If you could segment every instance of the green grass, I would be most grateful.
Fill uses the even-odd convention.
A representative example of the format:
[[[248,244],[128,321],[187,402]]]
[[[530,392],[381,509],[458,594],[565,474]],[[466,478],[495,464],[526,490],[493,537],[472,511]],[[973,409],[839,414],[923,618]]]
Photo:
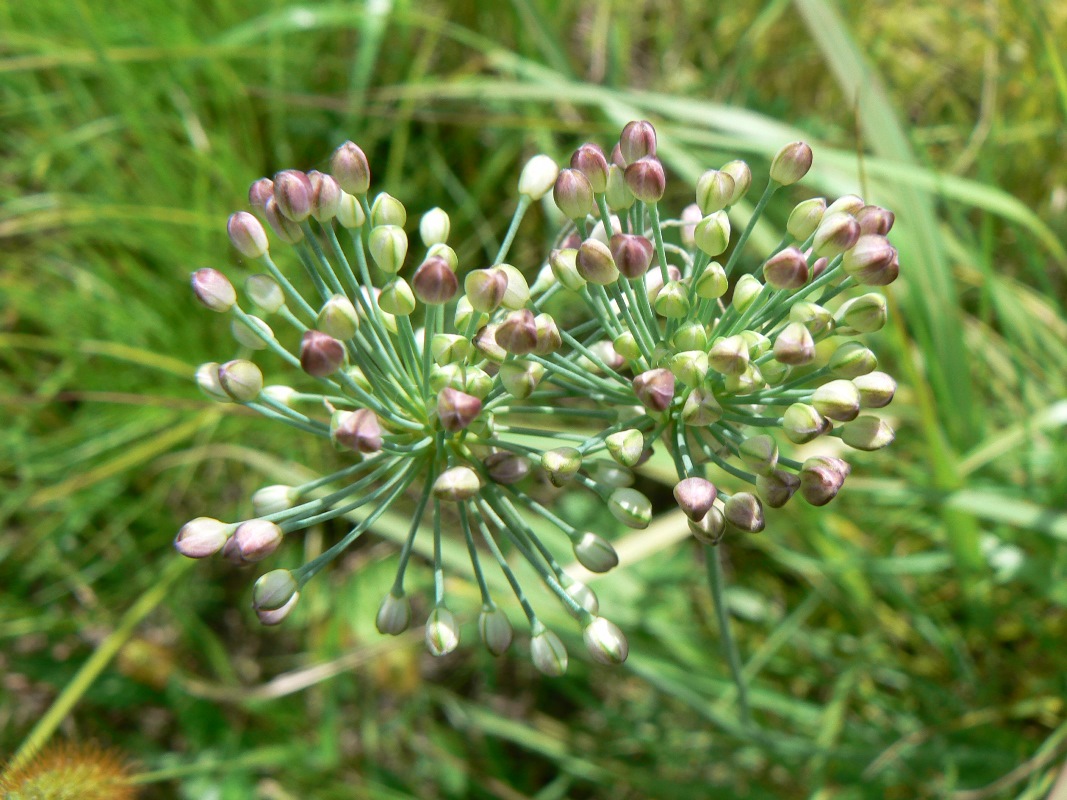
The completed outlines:
[[[1063,136],[1067,105],[1063,49],[1067,14],[1048,3],[887,3],[860,14],[826,0],[714,6],[689,0],[628,6],[543,0],[479,3],[291,3],[38,2],[0,2],[0,500],[0,755],[48,735],[109,742],[135,758],[147,797],[386,798],[901,797],[1044,798],[1067,752],[1065,697],[1067,330]],[[172,533],[189,516],[235,512],[260,485],[329,467],[329,455],[274,425],[202,400],[190,379],[195,364],[227,354],[229,333],[188,295],[188,271],[211,264],[242,275],[223,228],[251,180],[284,167],[319,168],[344,137],[364,145],[381,185],[416,208],[448,207],[462,263],[484,267],[503,235],[521,159],[541,149],[560,157],[589,137],[605,142],[634,115],[655,120],[678,200],[704,166],[743,156],[761,173],[778,145],[801,136],[815,145],[816,163],[802,190],[831,194],[854,191],[895,209],[903,278],[892,288],[892,325],[876,338],[883,363],[903,384],[892,409],[899,437],[889,451],[859,457],[845,492],[826,510],[793,505],[772,515],[768,531],[727,545],[728,598],[758,730],[741,725],[698,550],[667,503],[653,527],[626,540],[640,558],[595,585],[602,604],[632,639],[627,666],[610,671],[575,657],[566,679],[541,679],[520,652],[497,662],[473,646],[434,662],[416,634],[384,642],[373,629],[374,611],[391,578],[404,520],[387,517],[379,536],[311,585],[300,615],[279,629],[260,629],[248,607],[249,576],[215,564],[176,565]],[[524,225],[514,261],[535,260],[549,232],[539,218]],[[276,560],[295,565],[336,531],[319,530]],[[476,590],[456,577],[453,595],[467,599],[464,638],[473,642]],[[662,500],[670,477],[651,465],[644,478]],[[781,221],[799,192],[769,210]],[[411,577],[428,587],[430,570],[420,565]]]

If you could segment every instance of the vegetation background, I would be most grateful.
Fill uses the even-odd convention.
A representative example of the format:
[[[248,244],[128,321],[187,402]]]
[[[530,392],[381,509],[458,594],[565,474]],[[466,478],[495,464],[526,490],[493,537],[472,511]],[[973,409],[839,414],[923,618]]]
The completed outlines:
[[[112,744],[134,758],[145,798],[865,798],[1044,798],[1067,755],[1067,440],[1067,252],[1067,5],[1037,0],[710,2],[706,0],[361,1],[357,2],[0,0],[0,756],[51,737]],[[481,266],[510,214],[521,161],[538,150],[561,158],[587,138],[608,144],[629,117],[655,120],[679,209],[701,169],[743,156],[761,181],[770,153],[796,137],[813,143],[817,161],[802,190],[835,196],[852,190],[895,210],[903,278],[891,288],[893,317],[876,345],[902,387],[892,408],[899,437],[890,451],[859,457],[843,496],[822,511],[797,504],[773,515],[767,532],[729,543],[730,601],[759,731],[740,726],[698,554],[670,511],[626,545],[640,555],[595,588],[632,640],[627,665],[609,670],[576,657],[566,678],[542,679],[521,652],[497,661],[471,645],[440,661],[426,655],[418,632],[387,642],[373,630],[373,614],[394,566],[390,527],[312,585],[299,614],[279,629],[261,629],[248,607],[249,575],[177,559],[170,545],[176,527],[196,514],[236,514],[252,490],[301,469],[325,470],[329,456],[294,434],[201,398],[191,378],[196,363],[225,357],[233,346],[223,325],[196,305],[185,283],[190,270],[211,264],[241,274],[223,227],[253,179],[285,167],[321,168],[337,143],[352,137],[371,155],[376,181],[415,209],[446,206],[463,262]],[[548,231],[526,224],[516,260],[536,257]],[[781,221],[801,191],[770,210]],[[330,530],[289,546],[315,549]]]

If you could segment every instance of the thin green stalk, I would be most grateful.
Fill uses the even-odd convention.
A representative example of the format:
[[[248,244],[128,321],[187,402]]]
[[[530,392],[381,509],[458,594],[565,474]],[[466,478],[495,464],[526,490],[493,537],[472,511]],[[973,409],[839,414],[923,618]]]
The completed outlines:
[[[732,635],[724,593],[724,577],[720,560],[721,547],[705,545],[705,560],[708,582],[718,624],[722,648],[727,660],[731,674],[737,690],[737,703],[742,724],[747,728],[752,722],[746,681],[742,672],[741,661],[738,649]]]

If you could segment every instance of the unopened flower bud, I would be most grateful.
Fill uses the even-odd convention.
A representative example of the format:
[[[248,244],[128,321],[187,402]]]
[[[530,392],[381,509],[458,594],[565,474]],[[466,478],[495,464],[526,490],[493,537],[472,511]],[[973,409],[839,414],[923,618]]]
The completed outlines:
[[[461,331],[465,331],[469,329],[479,329],[485,326],[488,319],[488,315],[473,309],[466,294],[462,294],[456,302],[455,311],[455,325],[457,330]]]
[[[612,211],[622,211],[630,208],[636,199],[626,183],[625,174],[622,167],[612,164],[609,169],[605,196],[609,207]]]
[[[267,385],[262,390],[262,395],[279,404],[288,407],[293,407],[297,393],[292,387],[281,385]]]
[[[303,335],[300,348],[300,360],[301,368],[308,374],[314,377],[321,378],[327,377],[337,371],[345,361],[345,352],[344,345],[336,339],[324,333],[314,330],[308,330]]]
[[[724,387],[727,393],[737,395],[746,395],[763,389],[767,384],[763,377],[761,369],[754,363],[750,362],[745,370],[739,374],[725,376]]]
[[[695,247],[695,229],[697,224],[702,220],[704,215],[702,214],[698,205],[693,203],[685,207],[682,211],[680,217],[682,224],[680,230],[680,237],[683,247],[690,248]]]
[[[223,390],[234,400],[238,402],[251,402],[258,397],[263,387],[263,378],[262,373],[256,365],[250,361],[238,359],[227,362],[218,368],[218,381]]]
[[[344,340],[351,339],[357,331],[359,319],[356,309],[350,300],[344,294],[334,294],[321,308],[316,320],[316,329],[338,340]]]
[[[713,506],[704,517],[696,521],[688,520],[688,527],[696,539],[702,543],[713,546],[717,545],[725,533],[726,520],[719,508]]]
[[[793,142],[782,147],[773,158],[770,168],[770,179],[783,186],[795,184],[804,177],[811,168],[813,156],[810,146],[803,142]]]
[[[654,304],[656,313],[668,319],[681,319],[688,315],[691,307],[688,286],[680,281],[668,281],[657,295]]]
[[[695,288],[696,294],[704,299],[717,299],[725,295],[729,287],[729,283],[723,266],[717,262],[711,262],[705,268],[697,280]]]
[[[895,215],[891,211],[875,205],[865,205],[853,214],[860,226],[861,235],[874,234],[885,236],[890,232],[895,221]]]
[[[657,203],[664,196],[666,185],[666,177],[662,163],[653,156],[647,156],[630,163],[626,168],[624,174],[627,186],[637,199],[647,204]]]
[[[429,305],[440,305],[449,301],[455,296],[459,288],[458,278],[443,258],[435,257],[430,257],[419,266],[412,278],[412,287],[418,300]]]
[[[632,486],[636,479],[632,471],[612,461],[601,459],[593,462],[592,477],[599,484],[614,488]]]
[[[368,248],[374,261],[384,273],[395,274],[402,267],[407,254],[408,242],[407,236],[402,227],[395,225],[379,225],[372,229],[369,237]]]
[[[282,241],[288,244],[294,244],[300,242],[304,237],[303,231],[299,223],[292,220],[282,214],[274,196],[267,200],[263,210],[265,218],[275,235]]]
[[[268,200],[273,197],[273,181],[268,178],[264,177],[256,180],[250,186],[248,194],[248,199],[250,206],[261,211],[263,210]]]
[[[688,322],[681,325],[671,338],[671,345],[676,351],[699,350],[706,351],[708,344],[707,334],[703,324],[699,322]]]
[[[508,353],[496,342],[496,331],[499,325],[493,322],[479,330],[475,335],[472,341],[475,348],[487,359],[498,364],[503,363]]]
[[[789,311],[789,320],[802,323],[814,336],[831,330],[833,325],[833,315],[828,309],[816,304],[804,301],[800,301],[792,304]]]
[[[618,279],[619,271],[613,259],[611,251],[607,245],[594,239],[587,239],[582,243],[577,252],[576,265],[579,275],[585,280],[598,285],[607,285],[613,283]]]
[[[290,509],[294,504],[295,489],[287,485],[270,485],[257,490],[251,497],[254,514],[258,517],[266,516]]]
[[[654,247],[652,242],[644,236],[618,233],[611,237],[609,244],[610,253],[619,273],[629,279],[637,279],[644,275],[648,270],[651,264],[654,252]]]
[[[655,412],[663,412],[669,408],[674,397],[675,383],[675,377],[668,369],[658,368],[638,374],[632,381],[633,389],[639,401],[649,410]]]
[[[207,397],[218,402],[231,402],[231,398],[222,387],[219,381],[218,372],[220,365],[216,362],[206,362],[197,368],[195,379],[199,388]]]
[[[426,212],[421,218],[419,226],[420,236],[424,244],[428,248],[436,244],[442,244],[447,241],[450,231],[450,217],[442,208],[436,207]]]
[[[827,207],[825,198],[815,197],[801,202],[794,207],[787,221],[786,228],[788,233],[797,241],[804,242],[814,233],[822,219]]]
[[[678,482],[675,486],[673,492],[676,501],[681,509],[690,520],[697,521],[703,518],[711,509],[717,496],[717,488],[709,481],[700,477],[688,477]]]
[[[399,635],[406,631],[410,625],[412,614],[410,602],[404,593],[398,595],[390,591],[383,599],[379,607],[375,621],[377,630],[384,635]]]
[[[468,273],[464,282],[465,294],[473,309],[483,312],[491,313],[499,307],[507,290],[508,278],[506,273],[502,269],[494,268],[474,270]]]
[[[776,290],[793,290],[803,287],[808,283],[809,271],[806,258],[800,250],[794,247],[787,247],[776,254],[766,261],[763,266],[763,273],[766,283]]]
[[[307,174],[311,187],[311,214],[318,222],[326,222],[332,219],[337,215],[343,193],[341,188],[333,176],[316,171],[312,171]]]
[[[443,500],[457,502],[468,500],[476,496],[481,488],[481,482],[479,476],[472,468],[465,466],[456,466],[444,471],[435,479],[432,489],[434,497]]]
[[[844,327],[860,333],[868,333],[880,330],[886,324],[888,312],[887,303],[885,297],[878,293],[869,293],[848,301],[839,308],[834,317],[836,323],[839,328]]]
[[[702,214],[707,215],[722,210],[728,206],[735,189],[733,176],[719,170],[712,169],[703,173],[698,180],[696,186],[696,202]]]
[[[564,169],[559,172],[553,188],[553,198],[558,208],[568,219],[575,220],[583,219],[593,210],[593,189],[587,177],[577,169]]]
[[[877,371],[872,371],[865,374],[853,377],[852,381],[859,391],[861,407],[866,408],[881,408],[887,406],[893,400],[897,386],[896,381],[886,373]]]
[[[345,192],[354,195],[364,195],[368,190],[370,182],[370,170],[366,154],[352,141],[347,141],[336,149],[331,159],[331,172]]]
[[[565,674],[568,664],[568,656],[564,645],[556,634],[544,628],[532,636],[530,644],[531,658],[534,665],[542,674],[552,677],[557,677]]]
[[[605,438],[605,443],[609,453],[614,460],[624,467],[631,467],[637,464],[640,459],[645,448],[644,436],[639,430],[631,428],[614,433]]]
[[[741,313],[747,310],[757,299],[764,288],[762,283],[754,275],[746,274],[740,277],[735,285],[731,303],[735,310]]]
[[[686,425],[697,427],[705,427],[713,424],[722,418],[722,408],[711,389],[707,387],[697,387],[691,391],[682,406],[681,416]]]
[[[544,451],[541,458],[541,465],[551,483],[557,487],[561,487],[571,480],[577,473],[582,463],[582,455],[578,450],[572,447],[561,447]]]
[[[645,292],[650,302],[654,303],[665,284],[663,279],[661,270],[655,269],[647,272],[644,277]],[[681,274],[678,268],[670,264],[667,268],[667,282],[681,280]]]
[[[241,560],[247,563],[253,563],[263,560],[273,554],[280,544],[283,538],[283,533],[280,527],[275,523],[260,519],[254,519],[242,523],[236,529],[233,535],[234,543]]]
[[[573,543],[573,550],[576,558],[580,564],[591,572],[598,573],[605,573],[617,566],[619,559],[614,547],[604,538],[592,532],[585,532]]]
[[[634,120],[625,125],[620,135],[619,142],[619,151],[626,165],[630,165],[642,158],[656,156],[656,133],[652,124],[646,120]]]
[[[807,328],[799,322],[791,322],[784,327],[775,340],[773,349],[774,357],[779,363],[794,366],[802,366],[813,362],[816,354],[814,340]]]
[[[850,465],[842,459],[828,456],[813,456],[804,462],[799,473],[801,484],[800,491],[805,500],[816,506],[821,506],[830,502],[837,494],[851,470]]]
[[[751,184],[752,178],[752,173],[747,163],[741,160],[735,160],[725,164],[720,168],[720,172],[727,174],[734,180],[734,189],[726,205],[728,207],[735,205],[747,192]]]
[[[525,165],[520,175],[518,186],[519,193],[527,196],[534,201],[540,200],[553,188],[559,173],[558,165],[548,155],[540,154],[531,158]]]
[[[368,409],[359,409],[352,411],[335,411],[331,418],[330,437],[339,446],[365,454],[372,454],[381,451],[383,443],[381,426],[376,414]]]
[[[500,382],[508,393],[517,399],[524,399],[531,395],[545,373],[545,369],[541,364],[520,359],[508,361],[501,365],[499,373]]]
[[[380,192],[371,206],[370,220],[373,227],[386,226],[397,226],[402,228],[407,223],[407,211],[402,202],[393,196],[385,192]]]
[[[640,529],[646,528],[650,523],[652,515],[652,508],[651,503],[645,495],[633,488],[623,487],[614,490],[609,496],[607,505],[610,512],[618,521],[631,528]]]
[[[231,323],[231,332],[237,342],[243,346],[256,350],[265,349],[274,338],[273,332],[268,324],[256,316],[249,315],[245,318],[234,318]]]
[[[427,250],[427,259],[436,257],[443,259],[453,272],[457,272],[459,263],[457,254],[453,248],[446,244],[442,243],[430,244]]]
[[[480,637],[487,650],[494,656],[499,657],[508,650],[513,639],[513,628],[505,612],[497,606],[483,606],[478,622]]]
[[[255,305],[265,313],[275,313],[285,305],[285,297],[280,287],[274,279],[267,275],[256,274],[248,277],[245,282],[245,292]]]
[[[395,277],[384,285],[378,298],[378,305],[384,311],[395,316],[408,316],[415,310],[416,306],[415,296],[409,284],[403,278]]]
[[[258,259],[267,253],[269,249],[269,244],[267,236],[261,222],[253,215],[244,211],[239,211],[230,216],[227,223],[227,231],[232,244],[245,258]]]
[[[830,358],[828,364],[831,373],[836,377],[854,379],[872,372],[877,366],[877,359],[873,352],[860,342],[856,341],[847,341],[839,345]]]
[[[796,475],[781,469],[775,469],[768,473],[757,476],[756,487],[760,497],[770,508],[780,508],[786,504],[800,486],[800,480]]]
[[[473,422],[481,412],[482,402],[478,398],[451,388],[445,388],[438,393],[437,412],[443,428],[449,432],[456,432],[465,428]]]
[[[811,403],[818,412],[829,419],[844,422],[851,421],[858,416],[860,408],[860,397],[858,389],[850,380],[838,379],[824,384],[815,389],[812,394]]]
[[[570,166],[585,175],[595,193],[602,193],[606,191],[608,172],[608,161],[603,151],[597,144],[587,143],[580,146],[571,157]]]
[[[470,344],[469,340],[457,334],[438,333],[431,338],[431,352],[436,363],[441,366],[464,361],[470,351]]]
[[[566,288],[572,291],[579,291],[586,286],[586,281],[580,274],[577,267],[577,249],[567,248],[551,251],[549,258],[549,264],[556,279]]]
[[[261,624],[269,626],[278,625],[286,619],[298,602],[300,598],[300,592],[298,590],[292,594],[287,602],[279,608],[270,610],[261,608],[254,608],[255,612]]]
[[[483,459],[483,463],[490,477],[494,482],[505,485],[511,485],[519,482],[529,474],[530,468],[528,460],[520,455],[506,451],[498,451],[488,455]]]
[[[277,611],[292,603],[294,597],[299,597],[298,585],[292,573],[286,569],[277,569],[266,573],[257,579],[253,587],[252,600],[253,609],[259,612],[266,612]]]
[[[509,313],[496,329],[495,336],[497,343],[506,351],[514,355],[523,355],[533,352],[537,344],[537,329],[534,315],[531,311],[525,309]]]
[[[296,170],[285,170],[274,175],[274,198],[277,204],[278,210],[283,216],[295,222],[302,222],[311,214],[313,190],[311,182],[306,173]]]
[[[857,195],[853,194],[847,194],[838,198],[829,205],[827,209],[827,214],[844,213],[854,216],[864,207],[865,201]]]
[[[596,617],[583,630],[583,637],[586,647],[595,661],[607,665],[615,665],[623,663],[626,659],[628,654],[628,643],[620,628],[603,617]]]
[[[714,341],[709,352],[709,366],[716,371],[724,375],[740,375],[747,369],[749,362],[749,348],[743,337],[739,335],[719,338]]]
[[[425,626],[425,639],[428,650],[433,655],[438,657],[446,655],[456,649],[459,644],[459,629],[453,614],[444,605],[437,605],[431,612]]]
[[[344,191],[339,199],[336,214],[336,219],[341,226],[349,230],[361,227],[366,223],[366,217],[365,212],[357,197]]]
[[[740,492],[733,495],[724,503],[723,514],[726,521],[744,532],[757,533],[765,529],[765,522],[762,503],[755,495],[747,492]]]
[[[870,415],[863,415],[844,426],[842,433],[842,440],[849,446],[856,449],[866,451],[874,451],[885,447],[892,443],[895,437],[894,431],[883,419]]]
[[[832,426],[831,422],[822,415],[811,405],[803,403],[794,403],[787,408],[783,416],[782,427],[784,433],[793,443],[800,444],[807,443],[828,432]]]
[[[235,305],[237,297],[235,289],[227,278],[220,271],[210,268],[203,268],[191,273],[190,281],[194,294],[201,304],[213,311],[220,313],[228,312]]]
[[[844,271],[862,285],[882,286],[893,282],[899,274],[899,265],[896,248],[892,247],[884,236],[873,234],[861,235],[852,247],[843,254],[842,267]]]
[[[758,474],[767,474],[772,472],[777,468],[778,454],[778,447],[772,436],[765,434],[748,437],[739,447],[739,456],[748,467]]]
[[[204,517],[198,517],[184,524],[179,531],[174,541],[174,545],[178,552],[184,556],[197,559],[212,556],[220,551],[230,536],[233,526],[212,518]]]
[[[547,312],[535,316],[536,342],[533,352],[541,357],[558,351],[562,346],[562,338],[555,320]]]
[[[843,212],[830,213],[826,212],[814,234],[813,247],[813,252],[818,256],[833,258],[845,252],[855,244],[860,236],[859,225],[851,215]]]

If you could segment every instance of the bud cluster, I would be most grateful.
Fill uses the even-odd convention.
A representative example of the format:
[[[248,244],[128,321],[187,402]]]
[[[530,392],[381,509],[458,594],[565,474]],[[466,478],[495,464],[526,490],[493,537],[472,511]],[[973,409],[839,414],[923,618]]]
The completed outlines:
[[[224,274],[208,267],[192,274],[193,293],[208,309],[230,316],[233,336],[245,351],[270,350],[299,373],[296,383],[266,385],[258,366],[246,358],[202,365],[196,380],[212,400],[237,403],[330,442],[353,462],[337,472],[300,486],[266,486],[252,497],[253,517],[231,523],[201,516],[184,525],[174,542],[180,553],[197,559],[218,553],[239,565],[263,561],[292,533],[354,512],[359,521],[323,554],[295,570],[269,570],[254,584],[253,607],[264,624],[278,624],[297,606],[302,586],[394,507],[415,503],[393,586],[375,619],[382,634],[400,634],[413,622],[404,580],[416,538],[423,529],[433,536],[434,601],[425,626],[427,649],[440,656],[459,646],[459,628],[445,598],[441,544],[445,529],[462,532],[483,599],[479,628],[486,649],[498,656],[513,642],[512,623],[491,596],[481,568],[487,560],[503,571],[528,620],[532,662],[546,674],[561,674],[568,662],[563,643],[537,617],[504,553],[509,550],[526,559],[579,625],[593,660],[617,664],[627,657],[626,637],[600,613],[593,590],[570,577],[560,564],[560,544],[587,570],[606,573],[619,559],[607,537],[581,529],[550,509],[551,486],[593,493],[623,526],[643,529],[652,519],[652,503],[633,486],[635,469],[662,443],[678,468],[675,498],[698,540],[715,543],[727,529],[754,532],[764,529],[763,506],[783,506],[796,491],[818,506],[836,495],[850,467],[831,455],[792,461],[778,447],[835,435],[852,448],[877,449],[893,439],[886,422],[861,410],[881,408],[891,401],[896,385],[854,336],[879,329],[887,317],[883,295],[850,288],[885,285],[897,276],[896,252],[886,240],[893,214],[857,199],[804,201],[793,211],[782,244],[750,274],[741,274],[739,255],[772,193],[801,179],[811,165],[811,151],[803,142],[788,145],[773,159],[769,185],[745,231],[733,242],[728,210],[745,195],[753,178],[747,164],[736,160],[703,175],[694,202],[675,220],[660,217],[667,182],[650,122],[628,123],[610,156],[594,144],[581,145],[563,170],[546,154],[530,159],[519,178],[517,208],[503,246],[489,265],[463,265],[449,244],[450,217],[432,208],[410,226],[403,203],[386,193],[370,196],[370,166],[361,148],[348,141],[333,154],[330,174],[287,170],[255,182],[248,193],[251,209],[231,215],[227,230],[237,252],[262,270],[244,280],[244,302]],[[527,208],[550,196],[569,222],[530,285],[526,270],[505,261]],[[552,297],[576,296],[588,311],[586,321],[564,331],[547,310]],[[710,467],[751,485],[751,491],[727,492],[706,477]],[[290,278],[271,253],[280,241],[303,276]],[[531,515],[545,521],[556,538],[535,533]]]

